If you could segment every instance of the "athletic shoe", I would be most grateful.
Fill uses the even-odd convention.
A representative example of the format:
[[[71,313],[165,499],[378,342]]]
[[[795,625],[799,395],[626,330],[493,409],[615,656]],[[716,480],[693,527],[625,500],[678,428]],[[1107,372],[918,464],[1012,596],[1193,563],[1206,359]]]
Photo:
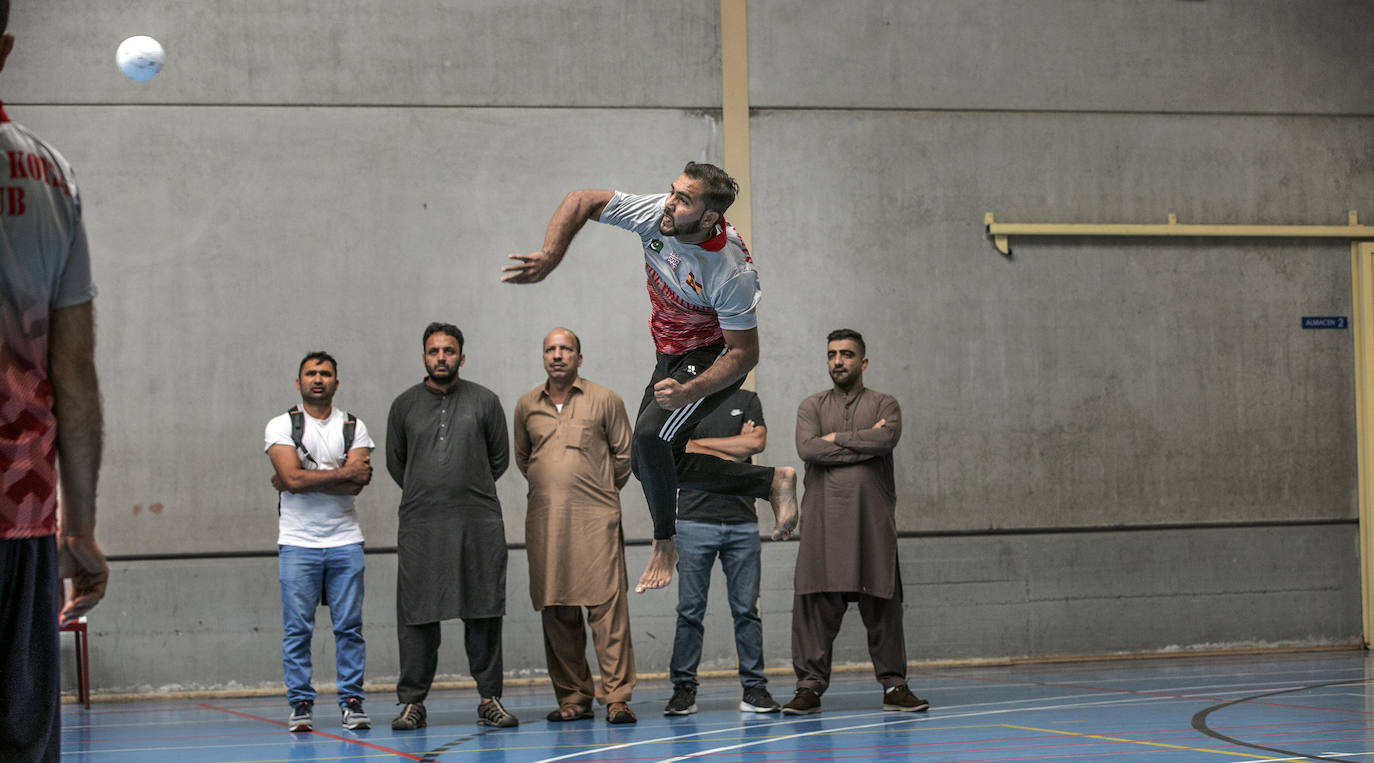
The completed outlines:
[[[766,713],[772,713],[780,711],[780,706],[764,686],[746,687],[738,709],[743,712]]]
[[[427,711],[422,703],[407,703],[397,717],[392,720],[391,727],[395,730],[413,730],[422,728],[427,725]]]
[[[820,696],[810,688],[801,688],[796,691],[794,698],[782,707],[781,712],[786,715],[803,715],[816,714],[821,712]]]
[[[343,728],[353,730],[361,730],[370,729],[370,719],[363,708],[362,701],[356,697],[349,697],[341,707],[342,721]]]
[[[924,711],[929,708],[929,703],[925,700],[915,696],[911,692],[906,684],[903,684],[885,689],[883,700],[882,709],[888,711],[898,711],[911,712]]]
[[[609,724],[630,724],[637,723],[637,718],[625,702],[612,702],[607,706],[606,719]]]
[[[674,686],[674,692],[664,710],[664,715],[687,715],[696,713],[698,709],[695,702],[696,692],[694,688],[679,684]]]
[[[492,698],[487,702],[479,704],[477,725],[505,728],[518,726],[519,722],[517,718],[505,710],[498,698]]]
[[[312,715],[313,703],[307,700],[302,700],[294,703],[292,713],[288,721],[288,729],[292,732],[309,732],[313,730],[313,719]]]

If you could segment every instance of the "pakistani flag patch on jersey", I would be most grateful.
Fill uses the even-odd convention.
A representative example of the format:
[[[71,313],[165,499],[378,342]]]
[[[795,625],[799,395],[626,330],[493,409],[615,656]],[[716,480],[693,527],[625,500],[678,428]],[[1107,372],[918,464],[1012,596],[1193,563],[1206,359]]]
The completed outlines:
[[[649,244],[649,248],[653,251],[657,253],[662,251],[664,245],[662,241],[658,239],[653,239]]]

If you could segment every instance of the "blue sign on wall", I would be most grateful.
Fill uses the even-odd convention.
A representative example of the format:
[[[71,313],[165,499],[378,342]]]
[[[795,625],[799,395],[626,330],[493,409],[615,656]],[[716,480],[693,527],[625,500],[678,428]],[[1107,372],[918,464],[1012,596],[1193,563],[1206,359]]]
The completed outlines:
[[[1302,318],[1302,329],[1339,329],[1343,330],[1348,328],[1348,318],[1344,316],[1306,316]]]

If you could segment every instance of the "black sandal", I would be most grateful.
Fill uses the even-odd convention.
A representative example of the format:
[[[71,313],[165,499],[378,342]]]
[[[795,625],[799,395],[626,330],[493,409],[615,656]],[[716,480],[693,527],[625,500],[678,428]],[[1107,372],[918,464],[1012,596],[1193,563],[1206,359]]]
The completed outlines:
[[[561,705],[546,716],[546,720],[550,722],[567,722],[579,720],[590,719],[594,717],[593,711],[587,706],[578,705],[569,703]],[[570,715],[565,715],[564,710],[570,710],[575,711]]]

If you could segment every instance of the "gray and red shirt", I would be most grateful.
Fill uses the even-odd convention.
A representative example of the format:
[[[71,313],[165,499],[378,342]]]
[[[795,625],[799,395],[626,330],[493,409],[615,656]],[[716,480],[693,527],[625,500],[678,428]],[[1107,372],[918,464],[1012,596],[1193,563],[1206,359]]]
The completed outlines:
[[[687,244],[661,234],[658,226],[668,194],[636,195],[615,192],[598,220],[637,233],[642,241],[651,308],[650,329],[657,352],[668,355],[681,355],[700,347],[723,343],[722,330],[748,330],[757,326],[755,310],[761,296],[758,277],[747,249],[737,231],[723,219],[711,238],[699,244]]]
[[[51,146],[26,129],[10,121],[0,105],[0,229],[0,539],[15,539],[52,535],[56,528],[56,424],[48,359],[49,321],[53,310],[87,303],[95,297],[80,200],[69,163]]]

